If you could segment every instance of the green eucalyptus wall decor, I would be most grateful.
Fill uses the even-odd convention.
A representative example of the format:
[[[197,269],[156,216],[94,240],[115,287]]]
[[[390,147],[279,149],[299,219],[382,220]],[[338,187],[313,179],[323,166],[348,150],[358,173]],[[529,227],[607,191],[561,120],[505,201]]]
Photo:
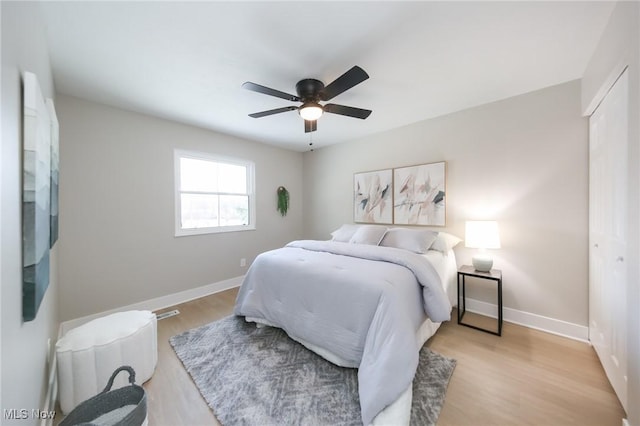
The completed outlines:
[[[282,216],[286,216],[289,205],[289,192],[285,187],[281,186],[277,190],[277,209],[281,214]]]

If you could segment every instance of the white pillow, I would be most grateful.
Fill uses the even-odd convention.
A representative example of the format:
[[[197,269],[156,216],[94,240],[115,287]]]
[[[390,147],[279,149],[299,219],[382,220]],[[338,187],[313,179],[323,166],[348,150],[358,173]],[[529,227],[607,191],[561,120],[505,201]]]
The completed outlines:
[[[332,241],[343,242],[348,242],[360,226],[351,224],[343,224],[340,228],[336,230],[331,233],[332,237]]]
[[[451,234],[444,232],[439,232],[438,235],[433,243],[430,248],[432,250],[436,250],[446,254],[450,250],[463,240]]]
[[[421,230],[398,228],[388,229],[379,246],[393,247],[408,250],[420,254],[426,253],[438,236],[438,232],[427,230]]]
[[[387,230],[386,227],[371,225],[361,225],[357,230],[348,242],[355,244],[361,244],[378,245],[384,236]]]

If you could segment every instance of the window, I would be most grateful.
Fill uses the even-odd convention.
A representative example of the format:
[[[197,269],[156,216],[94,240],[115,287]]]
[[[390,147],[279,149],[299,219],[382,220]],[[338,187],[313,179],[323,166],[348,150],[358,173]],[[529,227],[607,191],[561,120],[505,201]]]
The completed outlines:
[[[176,205],[175,220],[176,225],[175,234],[177,236],[236,231],[255,229],[254,163],[239,159],[227,158],[209,154],[175,150],[174,156],[175,166],[175,201]]]

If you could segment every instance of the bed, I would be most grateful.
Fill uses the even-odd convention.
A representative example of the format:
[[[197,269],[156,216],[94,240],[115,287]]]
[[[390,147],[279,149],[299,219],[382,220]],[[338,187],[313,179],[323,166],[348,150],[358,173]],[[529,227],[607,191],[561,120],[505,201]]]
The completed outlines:
[[[411,401],[411,384],[417,367],[419,349],[436,331],[442,321],[449,320],[455,296],[456,262],[452,247],[458,239],[448,234],[419,230],[388,229],[377,226],[350,226],[347,239],[336,230],[332,241],[303,240],[291,242],[284,247],[260,254],[249,268],[237,297],[234,313],[258,324],[282,328],[290,337],[336,365],[358,369],[359,392],[363,424],[409,424]]]

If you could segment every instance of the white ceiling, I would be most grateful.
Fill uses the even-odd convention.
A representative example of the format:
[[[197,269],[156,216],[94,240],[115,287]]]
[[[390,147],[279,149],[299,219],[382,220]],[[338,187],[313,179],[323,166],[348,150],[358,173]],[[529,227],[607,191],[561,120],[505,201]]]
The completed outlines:
[[[593,52],[614,6],[613,2],[523,2],[258,2],[45,2],[41,3],[57,92],[299,151],[308,150],[309,134],[304,133],[303,120],[294,111],[258,119],[249,118],[247,114],[297,104],[240,88],[243,82],[250,81],[295,95],[295,83],[304,78],[316,78],[328,84],[355,64],[367,71],[371,78],[335,98],[330,102],[374,110],[366,121],[327,113],[320,118],[312,139],[316,147],[343,142],[437,116],[580,78]]]

